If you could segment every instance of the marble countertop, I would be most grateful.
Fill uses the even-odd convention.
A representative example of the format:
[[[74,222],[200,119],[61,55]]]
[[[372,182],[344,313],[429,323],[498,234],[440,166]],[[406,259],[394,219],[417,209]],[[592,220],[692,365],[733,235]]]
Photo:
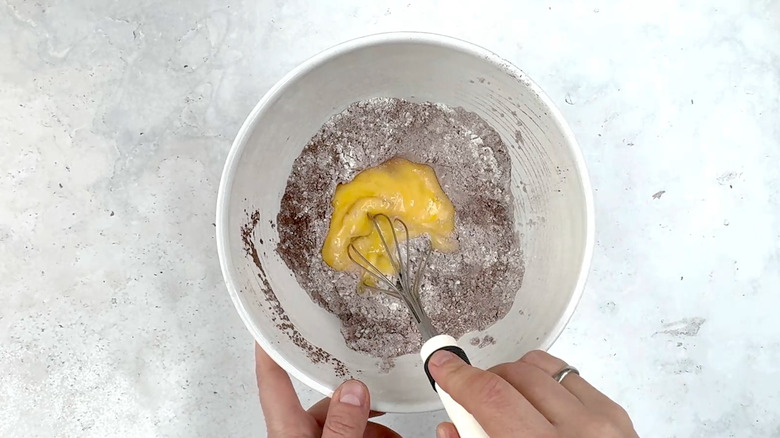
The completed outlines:
[[[581,144],[593,179],[597,214],[597,242],[591,275],[581,305],[552,351],[578,366],[586,377],[626,407],[643,437],[763,437],[780,435],[780,220],[780,2],[764,1],[623,2],[610,0],[539,2],[497,1],[477,8],[474,2],[252,1],[7,1],[0,7],[0,254],[0,436],[265,436],[253,375],[252,339],[240,321],[225,290],[216,253],[213,222],[217,187],[225,155],[244,117],[276,79],[306,58],[345,39],[390,30],[422,30],[455,36],[489,48],[519,66],[544,88],[564,112]],[[430,436],[443,414],[388,415],[382,420],[409,437]],[[320,398],[298,384],[304,404]]]

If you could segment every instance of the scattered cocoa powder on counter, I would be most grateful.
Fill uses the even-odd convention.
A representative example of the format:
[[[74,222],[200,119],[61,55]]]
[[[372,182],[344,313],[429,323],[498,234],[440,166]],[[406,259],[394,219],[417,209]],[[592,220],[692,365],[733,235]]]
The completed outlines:
[[[510,188],[511,165],[507,148],[496,131],[477,115],[462,109],[427,102],[419,104],[397,99],[377,98],[355,103],[326,122],[310,141],[295,161],[282,199],[277,221],[279,240],[277,250],[302,287],[316,303],[340,318],[345,342],[350,348],[381,358],[389,358],[418,351],[422,339],[404,304],[388,296],[356,293],[357,276],[335,271],[323,262],[320,251],[327,233],[332,209],[330,202],[337,184],[348,182],[359,172],[396,156],[429,165],[435,170],[440,184],[456,207],[456,234],[460,250],[450,254],[433,252],[420,293],[423,305],[437,330],[457,338],[472,330],[484,330],[507,313],[522,282],[524,267],[518,238],[514,230],[513,200]]]

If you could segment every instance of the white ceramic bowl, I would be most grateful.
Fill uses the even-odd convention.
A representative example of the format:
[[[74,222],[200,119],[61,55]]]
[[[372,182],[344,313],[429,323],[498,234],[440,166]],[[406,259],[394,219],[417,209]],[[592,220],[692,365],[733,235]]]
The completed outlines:
[[[467,333],[459,342],[476,365],[486,367],[516,359],[529,349],[546,349],[554,342],[571,316],[583,290],[593,248],[594,230],[592,195],[583,158],[569,127],[546,94],[517,68],[487,50],[453,38],[421,33],[390,33],[365,37],[340,44],[304,62],[279,81],[259,102],[240,129],[227,159],[219,190],[217,210],[217,241],[220,260],[227,287],[239,314],[258,343],[290,374],[328,397],[348,374],[365,382],[371,390],[372,409],[389,412],[413,412],[441,409],[439,399],[429,386],[417,354],[399,357],[390,372],[381,372],[377,359],[346,348],[337,318],[313,303],[275,251],[278,236],[274,226],[282,195],[295,158],[324,122],[353,102],[374,97],[396,97],[418,102],[437,102],[475,112],[492,125],[510,149],[516,224],[525,256],[525,278],[509,314],[484,332],[494,337],[496,344],[482,349],[471,346],[468,340],[483,333]],[[259,212],[250,239],[257,251],[257,264],[247,252],[241,234],[252,212]],[[332,360],[314,363],[301,346],[322,349]],[[292,337],[290,325],[280,324],[279,307],[283,310],[297,334]],[[337,374],[335,360],[342,364]]]

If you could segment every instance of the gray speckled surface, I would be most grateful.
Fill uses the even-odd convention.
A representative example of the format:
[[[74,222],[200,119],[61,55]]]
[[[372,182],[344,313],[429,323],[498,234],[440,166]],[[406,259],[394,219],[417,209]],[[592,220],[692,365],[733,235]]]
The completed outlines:
[[[213,236],[214,204],[223,160],[238,127],[262,94],[291,67],[321,50],[348,38],[388,30],[425,30],[457,36],[489,48],[518,65],[534,78],[563,110],[584,150],[595,188],[598,240],[589,285],[575,317],[552,351],[580,367],[584,375],[627,407],[643,436],[675,437],[780,436],[780,416],[775,408],[780,396],[780,220],[780,3],[768,1],[624,2],[545,2],[521,7],[511,0],[477,8],[465,2],[330,2],[312,5],[299,1],[41,2],[10,0],[0,4],[0,248],[0,436],[265,436],[253,382],[252,341],[234,311],[222,283]],[[432,436],[439,413],[384,418],[407,436]],[[299,385],[305,404],[319,398]]]

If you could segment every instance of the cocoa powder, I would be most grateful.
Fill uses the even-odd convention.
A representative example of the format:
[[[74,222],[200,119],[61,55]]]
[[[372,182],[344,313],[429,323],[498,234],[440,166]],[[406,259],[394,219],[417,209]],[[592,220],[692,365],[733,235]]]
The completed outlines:
[[[278,329],[287,336],[297,346],[302,349],[313,363],[328,363],[332,365],[337,376],[344,378],[351,377],[345,364],[322,349],[312,344],[302,336],[290,320],[275,293],[271,287],[254,243],[254,233],[260,218],[260,212],[256,210],[248,214],[247,222],[241,228],[241,236],[246,256],[252,260],[258,270],[257,275],[261,283],[260,290],[264,296],[269,311],[272,315],[272,321]]]
[[[349,182],[358,172],[396,156],[430,165],[456,208],[456,234],[460,250],[450,254],[433,252],[420,293],[423,306],[437,330],[457,338],[470,331],[486,329],[507,313],[522,282],[524,267],[518,238],[514,230],[513,200],[510,188],[511,165],[507,148],[495,130],[473,112],[432,103],[414,103],[398,99],[378,98],[355,103],[326,122],[305,147],[295,162],[284,193],[277,219],[279,238],[277,251],[312,299],[341,320],[344,339],[350,348],[382,358],[391,358],[420,349],[421,337],[403,303],[384,294],[356,294],[357,277],[353,274],[334,271],[323,262],[320,252],[327,231],[332,210],[330,202],[337,184]],[[492,345],[492,337],[484,343]]]

